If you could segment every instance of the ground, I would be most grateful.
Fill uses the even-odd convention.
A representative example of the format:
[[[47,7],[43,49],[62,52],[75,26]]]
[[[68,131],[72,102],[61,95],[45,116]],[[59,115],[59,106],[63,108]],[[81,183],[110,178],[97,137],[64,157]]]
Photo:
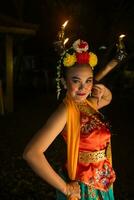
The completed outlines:
[[[56,96],[54,92],[50,93],[40,91],[20,91],[15,93],[14,108],[14,112],[3,115],[5,116],[0,115],[0,149],[1,153],[0,172],[0,199],[3,200],[51,200],[55,199],[55,191],[52,187],[47,184],[36,175],[22,158],[23,151],[27,143],[33,135],[45,122],[48,117],[53,111],[57,105]],[[134,98],[131,94],[114,94],[112,102],[109,106],[102,110],[102,111],[107,117],[111,122],[112,126],[112,142],[113,164],[115,170],[117,175],[116,181],[114,185],[114,189],[116,197],[116,200],[133,200],[134,193],[133,189],[134,185],[133,181],[134,179],[133,167],[134,161],[133,157],[134,145],[133,125],[132,118],[132,113]],[[50,147],[47,151],[47,156],[50,162],[57,171],[59,164],[58,158],[60,157],[62,142],[59,136],[54,143]]]

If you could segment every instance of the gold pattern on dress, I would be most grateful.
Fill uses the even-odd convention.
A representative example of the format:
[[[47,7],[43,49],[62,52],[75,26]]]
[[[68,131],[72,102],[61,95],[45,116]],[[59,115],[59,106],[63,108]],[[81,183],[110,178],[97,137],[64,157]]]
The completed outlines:
[[[102,122],[99,118],[99,117],[98,113],[94,113],[96,114],[90,114],[90,116],[86,115],[82,115],[81,120],[82,124],[81,122],[81,133],[84,134],[88,134],[92,132],[93,130],[103,128],[101,127],[105,127],[106,129],[106,124]]]
[[[81,163],[85,163],[86,164],[100,161],[106,159],[105,150],[104,148],[103,150],[92,152],[91,151],[87,152],[79,152],[79,162]]]
[[[81,112],[87,114],[89,116],[90,116],[96,112],[93,108],[89,107],[87,103],[85,102],[77,104],[78,107]]]
[[[106,152],[106,156],[110,162],[111,166],[112,164],[112,154],[111,143],[111,139],[107,147]]]

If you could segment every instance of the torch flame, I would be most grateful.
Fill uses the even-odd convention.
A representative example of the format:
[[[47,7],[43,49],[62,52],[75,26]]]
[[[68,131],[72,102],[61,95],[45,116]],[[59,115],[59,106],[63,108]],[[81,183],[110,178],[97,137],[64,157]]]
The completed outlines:
[[[64,29],[66,27],[69,21],[68,19],[67,22],[66,20],[62,26]]]
[[[65,45],[69,40],[69,38],[66,38],[63,43]]]
[[[122,34],[118,37],[121,39],[122,39],[127,35],[123,34]]]

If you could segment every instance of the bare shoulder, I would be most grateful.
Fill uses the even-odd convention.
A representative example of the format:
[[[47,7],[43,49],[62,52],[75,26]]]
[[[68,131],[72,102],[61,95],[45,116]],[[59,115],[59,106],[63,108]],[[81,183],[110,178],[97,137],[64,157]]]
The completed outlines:
[[[49,125],[47,124],[51,124],[51,125],[56,123],[60,121],[62,121],[65,125],[66,121],[66,106],[63,104],[65,103],[61,103],[58,107],[52,114],[47,121],[45,126]]]

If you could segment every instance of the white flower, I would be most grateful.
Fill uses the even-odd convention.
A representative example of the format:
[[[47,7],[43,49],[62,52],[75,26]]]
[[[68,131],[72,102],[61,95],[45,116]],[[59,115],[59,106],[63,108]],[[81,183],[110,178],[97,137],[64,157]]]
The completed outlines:
[[[86,52],[88,49],[89,48],[88,43],[82,40],[79,39],[77,40],[73,43],[73,47],[75,51],[79,53]]]

